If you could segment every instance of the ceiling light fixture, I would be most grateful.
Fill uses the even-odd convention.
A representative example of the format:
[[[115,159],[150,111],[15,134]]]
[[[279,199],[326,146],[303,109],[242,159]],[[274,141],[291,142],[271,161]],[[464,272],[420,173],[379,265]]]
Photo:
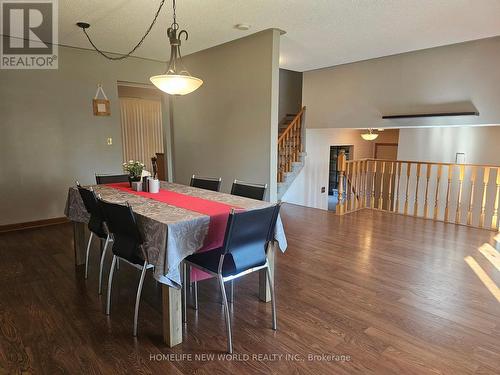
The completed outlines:
[[[373,134],[373,129],[369,128],[368,131],[368,133],[362,133],[361,136],[364,140],[368,141],[372,141],[376,139],[378,136],[378,134],[374,133]]]
[[[180,51],[181,39],[182,35],[184,35],[186,41],[188,38],[188,32],[184,30],[179,31],[179,25],[176,21],[176,0],[173,0],[173,22],[166,32],[169,38],[171,49],[170,61],[165,74],[150,77],[150,81],[161,90],[172,95],[183,95],[188,94],[198,89],[203,83],[201,79],[191,76],[182,63],[182,56]]]
[[[186,41],[188,38],[188,32],[185,30],[179,30],[179,25],[176,21],[176,0],[173,0],[173,22],[167,30],[167,34],[169,38],[171,49],[171,53],[170,58],[166,72],[163,74],[150,77],[150,81],[159,89],[171,95],[186,95],[198,89],[203,83],[201,79],[191,76],[182,63],[182,56],[180,51],[181,37],[184,36]],[[117,56],[112,56],[97,48],[86,31],[91,25],[84,22],[78,22],[77,26],[81,28],[94,49],[103,56],[110,60],[121,60],[131,56],[143,42],[151,30],[157,19],[164,4],[165,0],[161,0],[159,7],[152,22],[144,35],[132,50],[126,54]]]
[[[252,27],[248,24],[242,23],[238,24],[237,24],[233,27],[235,28],[242,31],[246,31],[250,29]]]

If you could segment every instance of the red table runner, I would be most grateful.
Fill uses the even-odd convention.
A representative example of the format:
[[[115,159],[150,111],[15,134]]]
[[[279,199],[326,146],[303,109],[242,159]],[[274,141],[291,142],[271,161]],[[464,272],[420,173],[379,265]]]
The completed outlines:
[[[155,200],[161,202],[174,206],[203,214],[210,217],[209,229],[203,247],[199,251],[201,252],[215,249],[221,247],[223,243],[228,219],[231,209],[242,209],[227,204],[196,197],[163,189],[160,189],[159,193],[139,192],[133,190],[129,187],[129,183],[120,183],[106,184],[106,186],[132,194]],[[211,276],[194,268],[191,274],[192,280],[202,280]]]

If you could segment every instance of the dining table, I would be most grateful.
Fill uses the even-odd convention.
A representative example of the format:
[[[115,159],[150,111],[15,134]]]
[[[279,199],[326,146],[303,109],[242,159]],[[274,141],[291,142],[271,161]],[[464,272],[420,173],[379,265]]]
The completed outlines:
[[[109,202],[130,205],[133,211],[144,242],[143,247],[147,256],[147,261],[154,266],[153,276],[162,285],[162,315],[163,337],[166,344],[172,347],[182,342],[181,264],[184,258],[198,251],[208,251],[222,247],[227,220],[231,210],[242,210],[247,211],[267,207],[273,203],[167,182],[161,180],[159,193],[137,192],[132,190],[127,183],[106,184],[84,186],[93,189],[100,198]],[[65,214],[73,224],[74,238],[75,265],[84,265],[87,242],[90,234],[87,226],[90,216],[86,209],[76,186],[69,188],[66,205]],[[271,277],[274,281],[274,256],[279,251],[283,252],[288,248],[281,218],[278,217],[274,238],[269,244],[267,254]],[[264,302],[270,302],[271,296],[265,269],[259,273],[259,299]]]

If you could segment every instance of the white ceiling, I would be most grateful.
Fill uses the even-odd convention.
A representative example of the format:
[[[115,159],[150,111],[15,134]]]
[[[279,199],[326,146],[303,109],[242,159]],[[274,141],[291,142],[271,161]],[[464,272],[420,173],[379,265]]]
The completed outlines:
[[[267,28],[278,28],[287,32],[281,38],[280,66],[292,70],[303,71],[426,48],[500,35],[500,0],[271,0],[177,0],[177,15],[180,26],[189,30],[189,40],[183,43],[182,50],[184,55],[214,46]],[[59,34],[60,44],[89,48],[88,42],[80,30],[74,25],[78,21],[86,21],[92,25],[89,32],[99,47],[107,51],[123,53],[128,52],[144,33],[161,0],[59,0]],[[171,23],[172,7],[171,0],[167,0],[161,15],[147,40],[134,55],[159,60],[168,60],[169,50],[166,29]],[[236,30],[233,26],[239,23],[247,23],[253,26],[249,31]]]

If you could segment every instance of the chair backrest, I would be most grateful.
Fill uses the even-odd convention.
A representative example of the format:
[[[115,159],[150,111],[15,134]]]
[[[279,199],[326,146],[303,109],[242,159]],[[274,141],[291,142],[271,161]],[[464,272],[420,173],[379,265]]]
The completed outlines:
[[[257,184],[242,182],[244,181],[234,180],[230,194],[258,200],[263,200],[267,188],[267,184],[261,185],[263,184]]]
[[[198,177],[194,175],[193,175],[190,182],[190,186],[204,189],[219,192],[220,190],[222,179],[220,178]]]
[[[101,199],[97,199],[101,208],[109,231],[113,237],[113,246],[112,250],[114,254],[129,261],[129,262],[141,265],[147,260],[146,255],[142,248],[143,241],[142,236],[138,228],[135,216],[127,201],[124,205],[107,202]]]
[[[83,188],[77,181],[77,187],[85,207],[87,211],[90,215],[88,226],[89,230],[101,238],[105,238],[107,235],[104,224],[104,216],[101,209],[94,191],[90,187],[90,189]]]
[[[96,182],[96,184],[100,185],[101,184],[108,184],[113,183],[128,182],[129,180],[129,175],[127,174],[95,174]]]
[[[90,188],[91,189],[89,189],[82,187],[78,184],[77,187],[80,195],[87,211],[90,215],[94,215],[98,216],[102,218],[102,213],[99,206],[95,192]]]
[[[233,212],[229,215],[223,247],[223,251],[224,255],[231,254],[237,274],[253,267],[265,264],[266,260],[266,252],[268,244],[273,238],[275,227],[279,212],[280,203],[269,207],[249,211],[237,212]]]

